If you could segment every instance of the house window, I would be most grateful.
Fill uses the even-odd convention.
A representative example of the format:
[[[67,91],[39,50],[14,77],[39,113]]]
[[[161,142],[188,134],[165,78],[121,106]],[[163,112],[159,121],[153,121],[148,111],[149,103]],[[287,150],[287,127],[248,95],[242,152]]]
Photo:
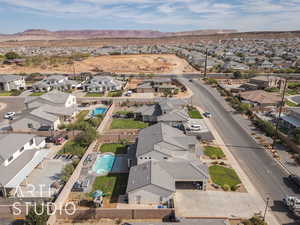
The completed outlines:
[[[140,157],[140,159],[143,159],[143,157]]]
[[[32,138],[30,141],[30,145],[33,145],[34,142]]]
[[[148,158],[151,159],[151,157]]]
[[[163,157],[163,159],[168,159],[168,157]]]
[[[13,160],[13,156],[11,156],[8,160],[8,162],[11,162]]]
[[[20,152],[23,152],[24,151],[24,147],[23,146],[20,150]]]

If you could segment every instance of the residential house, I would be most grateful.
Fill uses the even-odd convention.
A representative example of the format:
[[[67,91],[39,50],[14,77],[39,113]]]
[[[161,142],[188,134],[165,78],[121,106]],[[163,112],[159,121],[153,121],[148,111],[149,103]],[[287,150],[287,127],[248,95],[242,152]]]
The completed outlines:
[[[300,108],[296,107],[292,108],[293,107],[289,107],[287,110],[287,112],[282,115],[281,114],[280,121],[280,126],[285,128],[286,129],[290,132],[292,132],[295,128],[299,128],[300,126]]]
[[[17,90],[21,90],[26,88],[25,80],[23,76],[13,75],[0,75],[0,91],[6,91]]]
[[[166,79],[151,79],[145,80],[136,87],[136,92],[139,93],[147,93],[160,92],[164,92],[165,90],[169,90],[172,92],[173,92],[177,89],[178,89],[176,85],[174,85],[172,79],[164,78]]]
[[[250,83],[257,85],[257,89],[275,88],[279,88],[281,90],[283,89],[286,81],[283,78],[275,76],[257,76],[252,78],[251,78],[249,82]]]
[[[25,107],[26,109],[22,112],[21,116],[16,119],[11,125],[12,129],[16,131],[39,130],[57,130],[59,126],[64,123],[67,123],[73,120],[78,112],[76,99],[75,95],[54,90],[41,96],[30,96],[25,99]]]
[[[172,127],[163,123],[158,123],[140,131],[137,140],[137,144],[136,155],[138,164],[148,161],[158,161],[162,160],[166,161],[171,158],[189,159],[193,159],[195,156],[199,157],[203,154],[203,150],[197,140],[194,136],[188,136],[184,134],[181,130]]]
[[[249,70],[249,66],[242,63],[234,62],[235,61],[231,61],[226,63],[222,66],[222,68],[224,71],[229,70]]]
[[[259,68],[264,69],[270,69],[274,68],[274,65],[269,61],[266,60],[262,62],[259,66]]]
[[[9,134],[0,134],[0,171],[1,169],[0,178],[0,183],[2,187],[0,191],[0,196],[2,191],[2,195],[6,196],[13,189],[19,187],[29,174],[40,164],[41,164],[50,152],[46,147],[45,137],[41,137],[31,134],[25,134],[11,133]]]
[[[191,136],[187,136],[181,131],[162,123],[158,123],[140,131],[137,139],[136,150],[137,165],[131,167],[127,187],[128,200],[130,204],[161,204],[168,203],[174,196],[177,189],[189,189],[206,190],[207,183],[209,178],[207,165],[201,162],[199,159],[203,152],[196,138]]]
[[[189,188],[193,188],[196,183],[199,190],[205,190],[206,188],[208,177],[208,173],[207,166],[197,161],[192,162],[179,160],[174,162],[162,161],[149,161],[133,167],[130,170],[127,187],[128,201],[129,204],[162,204],[169,203],[173,199],[177,189]]]
[[[280,95],[276,93],[268,92],[261,90],[255,90],[253,91],[249,91],[241,92],[239,95],[241,99],[245,102],[249,103],[255,106],[265,107],[268,106],[279,106],[281,102],[281,97]]]
[[[106,76],[94,76],[84,84],[84,90],[87,92],[106,93],[104,92],[111,91],[115,91],[122,90],[124,83],[124,82],[118,80],[112,77]]]
[[[189,120],[189,116],[187,112],[187,109],[184,107],[186,103],[182,101],[161,100],[157,103],[152,105],[144,105],[136,110],[134,113],[136,119],[139,119],[145,122],[155,123],[156,122],[162,122],[174,127],[178,127]]]
[[[52,75],[48,77],[47,77],[42,80],[37,82],[32,85],[32,90],[35,92],[47,92],[51,90],[55,89],[59,90],[64,91],[70,90],[77,87],[78,83],[76,81],[70,80],[69,80],[67,76],[59,75]]]

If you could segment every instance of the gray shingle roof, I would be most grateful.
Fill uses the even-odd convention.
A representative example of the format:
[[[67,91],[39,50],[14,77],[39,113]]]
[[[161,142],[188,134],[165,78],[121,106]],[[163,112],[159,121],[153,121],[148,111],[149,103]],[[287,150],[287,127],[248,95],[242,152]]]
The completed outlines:
[[[0,81],[1,83],[5,82],[4,83],[13,81],[23,79],[21,76],[17,75],[0,75]]]
[[[156,124],[141,130],[138,137],[137,152],[137,157],[144,154],[155,150],[160,151],[165,153],[169,151],[176,150],[189,150],[189,145],[192,144],[196,145],[197,141],[195,137],[190,136],[186,136],[183,132],[176,128],[170,126],[163,123],[158,123]],[[164,144],[166,144],[169,146],[167,150]],[[163,152],[165,148],[166,152]]]
[[[0,147],[1,145],[0,154],[0,164],[2,163],[10,157],[18,150],[23,146],[29,141],[36,136],[32,134],[21,134],[11,133],[9,134],[1,134],[0,137]]]
[[[145,163],[135,166],[130,169],[130,172],[127,187],[127,192],[133,191],[137,189],[142,188],[148,185],[154,185],[169,191],[175,192],[175,184],[173,178],[167,172],[162,169],[161,168],[159,164],[150,161]]]

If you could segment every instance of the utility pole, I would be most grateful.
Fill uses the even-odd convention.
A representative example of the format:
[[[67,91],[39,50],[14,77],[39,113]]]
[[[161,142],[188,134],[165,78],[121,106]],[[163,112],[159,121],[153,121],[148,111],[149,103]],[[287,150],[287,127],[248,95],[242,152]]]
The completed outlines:
[[[206,47],[205,56],[205,63],[204,74],[204,78],[208,77],[207,76],[207,66],[208,54],[208,50]]]
[[[278,136],[278,132],[279,124],[282,112],[282,109],[284,105],[284,101],[286,89],[287,88],[288,78],[286,78],[285,81],[284,87],[282,95],[281,103],[280,104],[279,113],[277,118],[276,123],[275,133],[273,138],[272,149],[274,149],[275,143]]]
[[[267,211],[269,204],[270,199],[268,196],[267,199],[265,200],[267,200],[265,209],[263,217],[263,221],[265,221],[265,219]]]

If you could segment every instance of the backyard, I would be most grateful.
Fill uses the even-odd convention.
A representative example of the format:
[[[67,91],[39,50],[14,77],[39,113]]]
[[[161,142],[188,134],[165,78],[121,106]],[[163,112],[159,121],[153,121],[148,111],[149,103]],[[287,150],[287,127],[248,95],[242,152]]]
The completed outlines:
[[[109,197],[111,203],[116,203],[118,200],[119,195],[122,195],[126,193],[126,190],[128,178],[128,174],[112,174],[114,175],[103,176],[97,177],[94,182],[93,185],[92,192],[99,190],[103,191],[104,194]]]
[[[211,159],[220,159],[225,158],[225,155],[221,148],[212,146],[205,146],[204,149],[204,154],[207,156]]]
[[[100,151],[103,153],[107,152],[111,152],[117,154],[126,154],[127,152],[127,146],[126,144],[118,143],[105,143],[107,144],[103,144],[100,148]]]
[[[214,165],[209,167],[209,173],[213,182],[214,183],[220,186],[224,189],[226,189],[223,187],[230,186],[228,187],[232,190],[239,184],[241,184],[241,182],[238,176],[234,170],[233,169],[222,166],[216,165]]]
[[[131,119],[113,119],[111,126],[111,129],[142,129],[148,127],[148,123],[143,123],[145,122],[138,121]]]

